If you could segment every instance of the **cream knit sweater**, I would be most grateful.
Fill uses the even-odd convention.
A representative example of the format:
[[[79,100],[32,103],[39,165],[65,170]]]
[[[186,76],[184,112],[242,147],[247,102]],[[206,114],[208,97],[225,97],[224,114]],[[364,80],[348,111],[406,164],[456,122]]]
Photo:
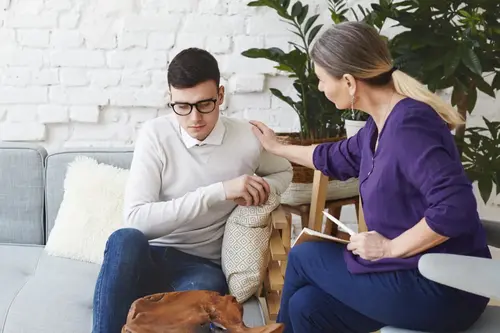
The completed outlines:
[[[170,246],[191,254],[216,261],[220,261],[222,239],[225,223],[236,204],[232,201],[226,200],[222,182],[246,174],[251,175],[256,174],[265,178],[276,193],[280,194],[286,190],[292,180],[292,168],[287,160],[270,154],[263,149],[260,143],[251,130],[251,124],[244,120],[221,117],[211,134],[201,144],[184,132],[172,114],[154,119],[144,124],[141,130],[136,143],[125,196],[124,216],[127,226],[139,229],[149,238],[152,245]]]

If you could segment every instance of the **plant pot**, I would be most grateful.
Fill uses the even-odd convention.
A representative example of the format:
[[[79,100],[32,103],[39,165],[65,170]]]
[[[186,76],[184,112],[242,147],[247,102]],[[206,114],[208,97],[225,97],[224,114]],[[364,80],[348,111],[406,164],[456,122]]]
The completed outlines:
[[[347,138],[349,138],[355,135],[359,130],[365,126],[366,122],[367,121],[347,120],[346,118],[345,123],[345,128],[347,136]]]
[[[281,195],[281,203],[293,206],[310,203],[312,195],[312,185],[314,177],[314,170],[303,166],[292,163],[293,173],[292,183],[286,191]],[[358,195],[358,179],[351,179],[346,181],[342,181],[330,177],[328,183],[327,200],[333,200],[346,198]],[[302,140],[298,133],[277,133],[278,140],[284,144],[293,145],[300,145],[304,146],[339,141],[346,137],[336,137],[313,140]]]
[[[287,145],[294,145],[307,146],[315,144],[319,144],[324,143],[340,141],[344,137],[340,137],[317,139],[313,140],[309,139],[301,139],[299,133],[276,133],[279,141]],[[314,174],[314,170],[294,163],[292,163],[293,170],[293,174],[292,183],[299,183],[308,184],[313,182]]]

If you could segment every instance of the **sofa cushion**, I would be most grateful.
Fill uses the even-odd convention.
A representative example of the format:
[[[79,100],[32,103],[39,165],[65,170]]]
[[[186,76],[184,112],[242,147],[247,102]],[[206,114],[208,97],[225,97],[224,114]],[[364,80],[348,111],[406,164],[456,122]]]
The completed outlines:
[[[92,324],[92,303],[95,284],[99,271],[99,265],[50,256],[43,251],[43,247],[0,245],[0,284],[1,288],[0,297],[0,333],[36,332],[41,333],[90,333]],[[244,304],[244,322],[249,326],[258,326],[264,324],[264,319],[258,299],[253,298]]]
[[[85,156],[78,156],[68,167],[64,183],[64,197],[59,209],[55,224],[51,231],[45,248],[48,254],[102,265],[106,243],[111,233],[124,226],[123,217],[123,201],[126,184],[128,178],[129,170],[97,162],[95,159]]]
[[[44,244],[43,226],[44,200],[44,171],[43,167],[46,151],[42,148],[36,146],[23,144],[0,144],[0,243],[37,244]]]
[[[0,266],[2,285],[0,312],[1,323],[5,323],[3,329],[3,333],[33,332],[42,333],[56,333],[60,332],[87,333],[91,331],[91,321],[92,299],[99,266],[46,255],[42,247],[4,246],[0,247]]]
[[[68,164],[73,161],[78,156],[87,156],[96,160],[100,163],[108,164],[129,170],[133,155],[133,150],[121,149],[94,149],[92,150],[71,150],[63,151],[51,154],[47,157],[46,166],[46,231],[48,236],[53,227],[64,193],[64,181]]]

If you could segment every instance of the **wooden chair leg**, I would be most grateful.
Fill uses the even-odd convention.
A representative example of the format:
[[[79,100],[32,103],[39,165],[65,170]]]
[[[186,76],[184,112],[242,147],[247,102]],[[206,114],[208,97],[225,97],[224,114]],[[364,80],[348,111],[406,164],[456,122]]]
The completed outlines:
[[[323,216],[322,212],[325,208],[329,177],[325,176],[321,171],[315,169],[314,174],[311,202],[309,220],[309,228],[313,230],[321,232],[322,228]]]
[[[309,212],[302,212],[300,215],[302,228],[309,227]]]
[[[360,214],[360,200],[358,199],[355,203],[355,209],[356,217],[359,224]]]
[[[324,233],[329,235],[336,236],[338,232],[338,226],[334,223],[328,220],[327,221],[325,225],[325,229]],[[328,207],[328,213],[336,218],[340,220],[341,213],[342,207],[341,205],[337,206],[332,206]]]

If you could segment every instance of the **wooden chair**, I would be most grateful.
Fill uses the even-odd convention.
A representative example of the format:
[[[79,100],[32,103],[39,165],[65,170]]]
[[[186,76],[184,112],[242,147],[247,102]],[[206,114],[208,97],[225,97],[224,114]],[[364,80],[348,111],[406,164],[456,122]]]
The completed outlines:
[[[264,302],[270,322],[275,321],[279,310],[287,262],[287,257],[291,247],[291,213],[284,204],[279,206],[272,214],[272,233],[270,241],[270,263],[268,267],[266,277],[260,292],[260,295]],[[316,169],[314,177],[312,196],[309,213],[308,222],[309,228],[319,231],[321,231],[323,216],[322,212],[326,206],[326,197],[328,182],[328,178]],[[359,230],[366,230],[366,226],[362,212],[361,205],[358,198],[350,198],[336,204],[343,205],[350,203],[359,203],[358,218]],[[325,232],[336,232],[333,228]],[[337,207],[332,209],[338,209],[338,205]]]
[[[328,234],[334,234],[337,232],[336,225],[331,223],[326,224],[325,230],[317,229],[316,225],[313,227],[310,222],[311,208],[313,205],[310,203],[293,206],[282,204],[283,209],[289,213],[297,215],[300,217],[302,228],[307,227],[316,230],[321,231]],[[359,196],[352,197],[346,198],[341,199],[325,201],[324,206],[328,213],[339,219],[341,215],[343,205],[344,206],[353,204],[356,206],[356,210],[358,210],[359,202]]]
[[[329,223],[325,224],[325,230],[322,230],[322,223],[320,222],[323,217],[322,211],[326,209],[328,213],[339,219],[340,219],[341,213],[343,206],[354,204],[355,206],[357,217],[359,219],[359,195],[340,199],[326,200],[327,195],[328,185],[330,179],[319,171],[315,169],[312,190],[312,197],[310,203],[295,205],[282,204],[283,207],[288,213],[300,216],[302,228],[307,227],[311,229],[333,235],[336,235],[338,231],[335,224]]]
[[[322,228],[323,218],[323,212],[327,207],[326,197],[329,178],[320,171],[315,169],[313,184],[312,196],[311,201],[309,219],[309,228],[318,231],[323,232]],[[365,222],[361,203],[358,196],[355,200],[358,223],[358,229],[360,232],[367,231],[366,223]],[[336,235],[336,228],[327,223],[328,229],[324,231]],[[330,212],[333,215],[338,218],[340,217],[340,213],[336,216]],[[346,200],[353,200],[351,197]]]

